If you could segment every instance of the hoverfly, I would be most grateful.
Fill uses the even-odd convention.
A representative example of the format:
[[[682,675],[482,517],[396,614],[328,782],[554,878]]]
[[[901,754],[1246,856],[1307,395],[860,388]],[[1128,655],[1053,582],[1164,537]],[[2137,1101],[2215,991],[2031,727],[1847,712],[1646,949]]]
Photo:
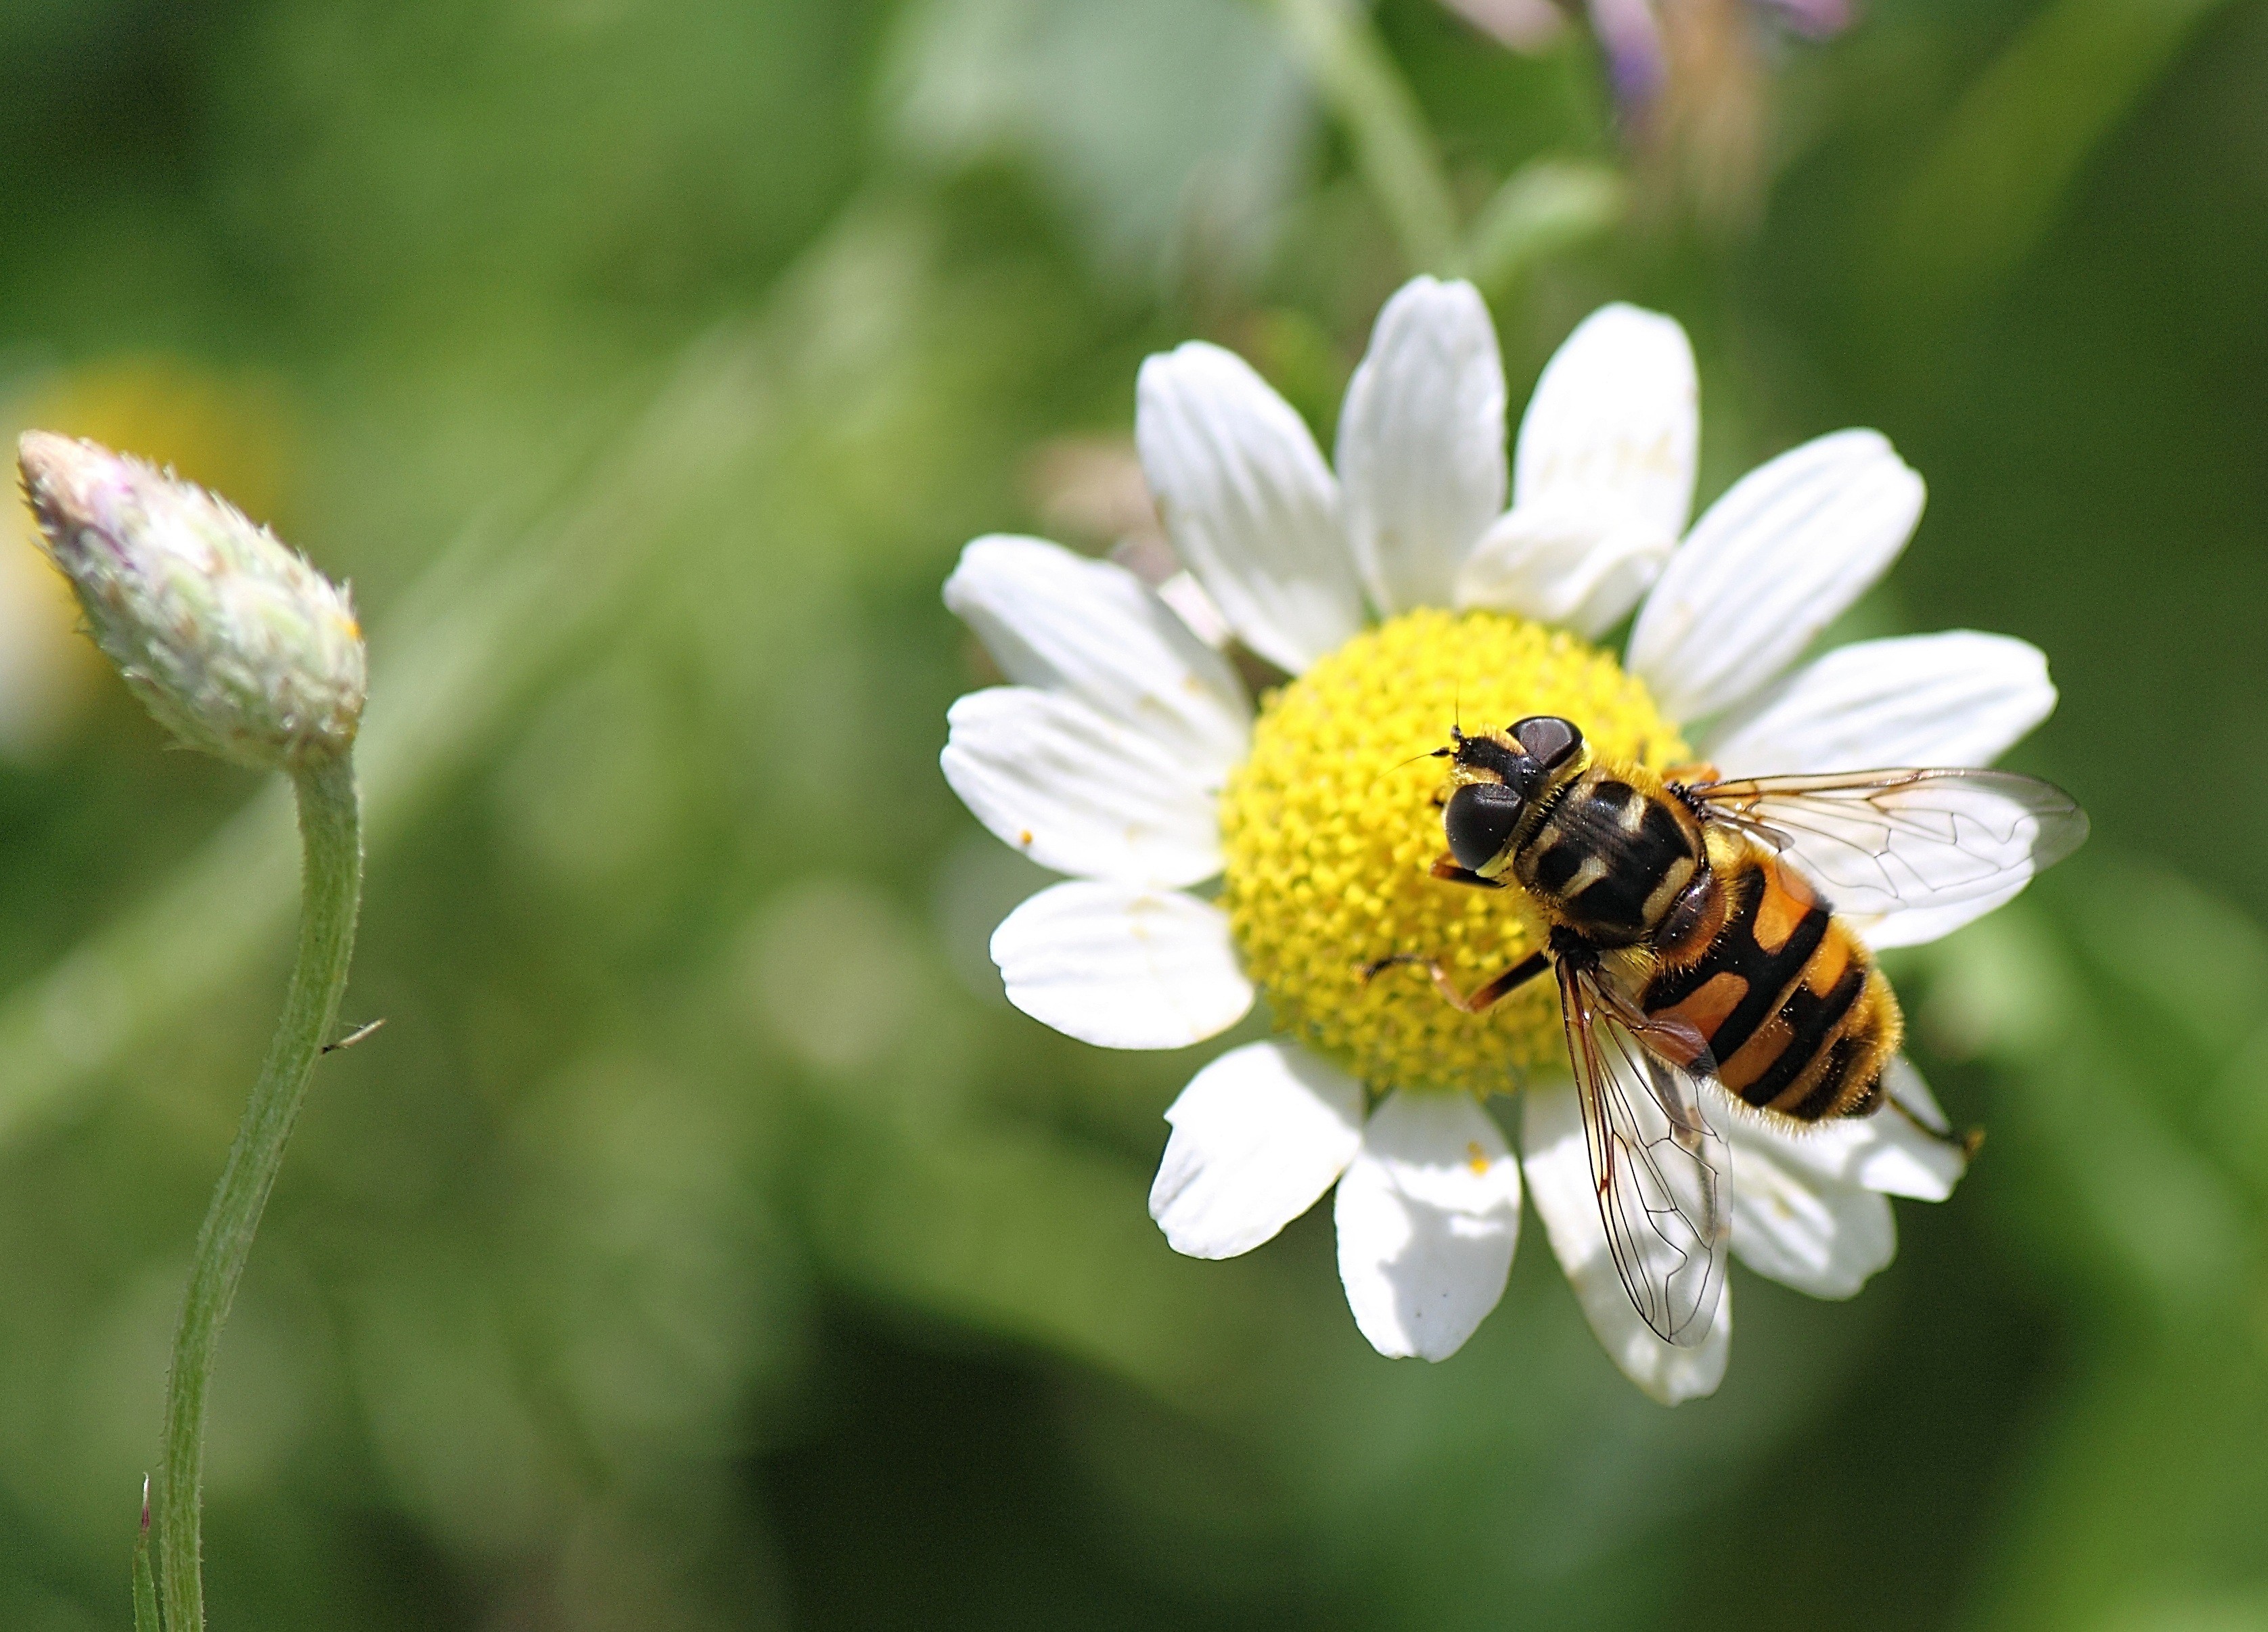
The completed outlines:
[[[2088,818],[2065,792],[2040,780],[1999,770],[1918,768],[1722,780],[1707,766],[1660,775],[1631,763],[1596,764],[1578,727],[1565,718],[1539,715],[1480,736],[1453,729],[1443,819],[1447,853],[1432,865],[1433,876],[1472,886],[1521,889],[1548,926],[1545,946],[1469,995],[1459,992],[1439,961],[1401,953],[1366,967],[1366,979],[1402,962],[1425,967],[1447,1002],[1479,1013],[1549,967],[1555,973],[1601,1217],[1619,1275],[1641,1317],[1668,1343],[1697,1346],[1709,1334],[1722,1284],[1731,1219],[1730,1151],[1704,1111],[1705,1084],[1738,1100],[1749,1112],[1792,1128],[1895,1107],[1936,1137],[1951,1138],[1888,1098],[1882,1083],[1903,1038],[1902,1012],[1860,930],[1958,907],[1965,916],[2005,900],[2085,839]]]

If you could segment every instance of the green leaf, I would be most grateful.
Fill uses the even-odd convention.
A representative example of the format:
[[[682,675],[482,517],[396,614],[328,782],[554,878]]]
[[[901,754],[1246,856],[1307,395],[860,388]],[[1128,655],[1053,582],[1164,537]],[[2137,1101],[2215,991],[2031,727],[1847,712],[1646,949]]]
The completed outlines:
[[[897,143],[917,160],[958,165],[1005,158],[1027,165],[1070,210],[1095,259],[1106,267],[1146,272],[1165,261],[1186,235],[1237,252],[1248,248],[1293,189],[1308,143],[1314,116],[1302,77],[1264,18],[1241,0],[1148,0],[1141,5],[1096,5],[1076,0],[929,0],[909,8],[891,45],[883,99]]]
[[[2014,270],[2050,228],[2069,188],[2095,150],[2169,69],[2184,44],[2221,0],[2061,0],[2040,11],[1962,99],[1929,160],[1894,213],[1894,254],[1885,263],[1903,269],[1914,295],[1967,301],[1984,294]]]
[[[1490,298],[1501,299],[1537,264],[1607,232],[1620,223],[1627,209],[1628,195],[1621,175],[1605,165],[1543,158],[1516,171],[1482,209],[1467,238],[1462,270]]]

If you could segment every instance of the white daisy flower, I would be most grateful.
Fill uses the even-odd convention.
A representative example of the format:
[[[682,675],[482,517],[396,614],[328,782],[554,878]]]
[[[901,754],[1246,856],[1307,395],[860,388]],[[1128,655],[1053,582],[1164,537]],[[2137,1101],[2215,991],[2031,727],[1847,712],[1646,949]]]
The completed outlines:
[[[992,833],[1068,879],[1039,892],[999,925],[991,949],[1015,1006],[1068,1035],[1109,1048],[1184,1048],[1233,1026],[1264,992],[1280,1034],[1212,1059],[1177,1098],[1150,1209],[1175,1251],[1220,1259],[1263,1244],[1335,1186],[1339,1268],[1357,1326],[1382,1354],[1442,1359],[1459,1348],[1502,1296],[1527,1191],[1606,1351],[1650,1395],[1668,1403],[1713,1391],[1727,1363],[1731,1297],[1698,1347],[1670,1347],[1645,1325],[1613,1268],[1595,1202],[1550,981],[1534,982],[1481,1016],[1454,1011],[1422,979],[1362,981],[1359,967],[1395,952],[1440,958],[1467,990],[1526,955],[1539,932],[1519,893],[1460,890],[1427,876],[1442,841],[1432,761],[1458,709],[1469,724],[1552,713],[1577,720],[1598,753],[1660,768],[1706,757],[1727,776],[1991,761],[2045,717],[2056,700],[2041,653],[2020,640],[1966,631],[1852,643],[1788,673],[1814,638],[1891,565],[1921,514],[1924,484],[1876,432],[1848,430],[1796,447],[1742,478],[1688,529],[1697,439],[1697,378],[1688,341],[1674,320],[1617,304],[1593,314],[1565,342],[1539,380],[1506,470],[1503,369],[1490,316],[1471,286],[1419,277],[1386,305],[1344,404],[1334,475],[1301,418],[1237,356],[1197,342],[1147,360],[1139,377],[1137,435],[1142,463],[1174,546],[1239,639],[1293,677],[1254,705],[1232,665],[1130,572],[1036,539],[992,536],[970,543],[944,592],[1013,683],[960,699],[941,762],[950,783]],[[1848,1298],[1895,1253],[1889,1195],[1942,1200],[1961,1173],[1960,1152],[1893,1113],[1792,1135],[1729,1111],[1715,1120],[1734,1152],[1733,1250],[1753,1270],[1821,1298]],[[1934,938],[2013,893],[1896,919],[1899,943]],[[1517,1158],[1484,1099],[1520,1092]],[[1926,1087],[1901,1061],[1892,1093],[1933,1115]],[[1590,643],[1638,608],[1623,660]]]

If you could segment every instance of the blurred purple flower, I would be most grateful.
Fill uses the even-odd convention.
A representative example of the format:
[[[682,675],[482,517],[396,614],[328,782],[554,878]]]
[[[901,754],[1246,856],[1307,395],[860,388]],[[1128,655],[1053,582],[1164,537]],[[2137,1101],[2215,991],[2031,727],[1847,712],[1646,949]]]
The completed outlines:
[[[1586,0],[1592,30],[1605,55],[1617,101],[1628,113],[1636,114],[1653,106],[1670,78],[1670,51],[1666,33],[1677,20],[1675,14],[1695,4],[1695,0]],[[1553,39],[1566,21],[1566,9],[1551,0],[1442,0],[1447,6],[1514,50],[1534,50]],[[1852,21],[1852,0],[1746,0],[1750,10],[1770,13],[1797,32],[1815,39],[1829,37]]]
[[[1588,0],[1592,27],[1606,56],[1617,101],[1627,110],[1650,106],[1664,88],[1668,77],[1668,55],[1660,22],[1655,13],[1653,0]]]

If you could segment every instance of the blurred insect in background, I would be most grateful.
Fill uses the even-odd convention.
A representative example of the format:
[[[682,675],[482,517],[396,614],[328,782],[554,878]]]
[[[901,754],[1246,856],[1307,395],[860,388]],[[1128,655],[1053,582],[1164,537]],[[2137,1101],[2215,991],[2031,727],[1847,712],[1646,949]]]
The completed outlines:
[[[1474,887],[1521,889],[1548,928],[1544,946],[1469,995],[1459,991],[1438,960],[1400,953],[1366,967],[1367,979],[1398,963],[1424,967],[1455,1008],[1480,1013],[1549,967],[1555,973],[1601,1215],[1618,1274],[1642,1318],[1668,1343],[1697,1346],[1709,1334],[1721,1288],[1732,1217],[1730,1152],[1704,1112],[1705,1084],[1737,1103],[1718,1111],[1800,1126],[1892,1110],[1938,1138],[1952,1138],[1887,1092],[1884,1078],[1904,1037],[1901,1008],[1861,932],[1893,916],[2008,896],[2085,839],[2088,818],[2060,789],[2028,776],[1986,769],[1904,769],[1724,780],[1705,766],[1659,774],[1631,763],[1595,763],[1578,727],[1565,718],[1539,715],[1478,736],[1453,726],[1443,821],[1448,849],[1433,876]]]

